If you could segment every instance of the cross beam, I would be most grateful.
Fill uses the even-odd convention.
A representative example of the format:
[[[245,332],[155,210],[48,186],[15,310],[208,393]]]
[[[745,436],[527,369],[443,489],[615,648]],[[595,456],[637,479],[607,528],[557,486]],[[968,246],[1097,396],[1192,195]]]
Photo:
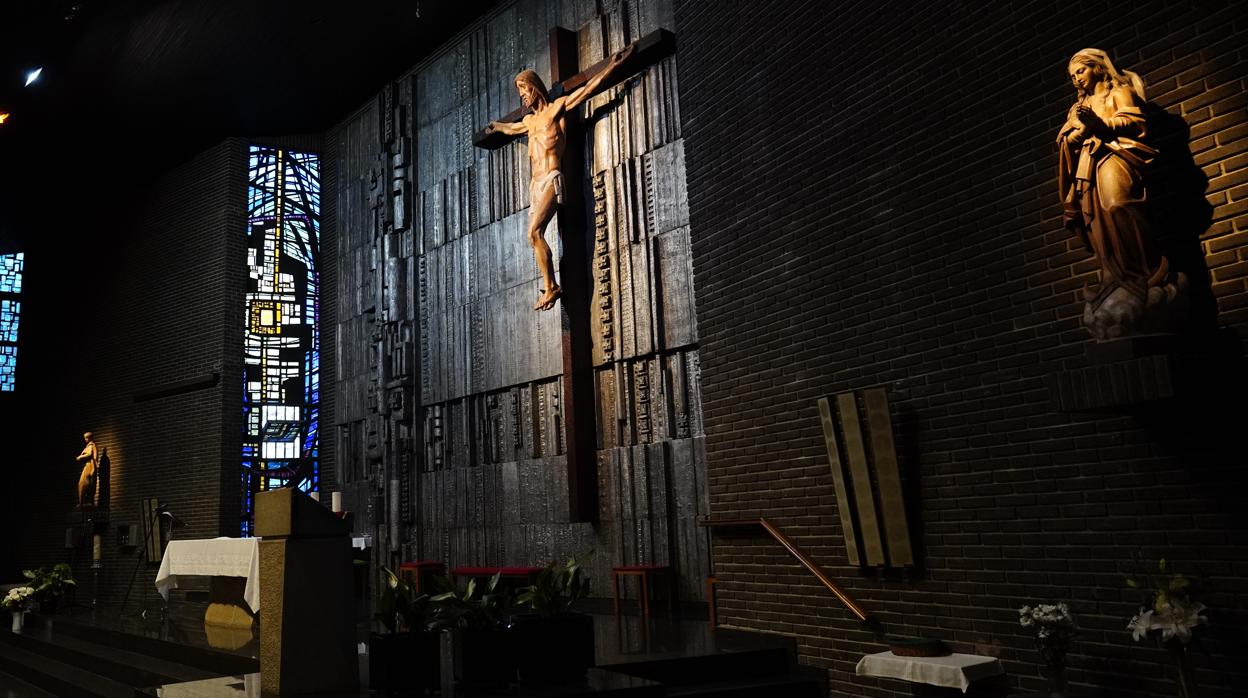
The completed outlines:
[[[559,261],[559,276],[563,291],[560,300],[562,365],[561,386],[561,414],[564,427],[569,521],[574,523],[597,522],[599,513],[596,412],[590,324],[590,292],[585,203],[583,199],[584,148],[580,146],[585,133],[578,108],[565,114],[566,144],[560,166],[567,179],[564,189],[564,201],[557,209],[557,222],[563,245],[563,253]],[[578,69],[577,33],[556,26],[550,31],[551,79],[550,99],[555,99],[580,87],[606,67],[610,59],[605,59],[582,71]],[[632,53],[595,92],[600,93],[675,52],[675,35],[665,30],[658,30],[637,41]],[[487,133],[484,129],[473,136],[474,146],[489,150],[498,149],[517,138],[497,131]],[[530,112],[521,107],[498,120],[516,123]]]

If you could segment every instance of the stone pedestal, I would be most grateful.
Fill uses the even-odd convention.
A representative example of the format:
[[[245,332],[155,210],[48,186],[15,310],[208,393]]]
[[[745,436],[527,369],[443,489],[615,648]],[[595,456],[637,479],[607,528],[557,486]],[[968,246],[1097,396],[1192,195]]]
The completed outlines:
[[[1123,413],[1136,412],[1175,401],[1192,398],[1212,387],[1243,381],[1241,342],[1238,335],[1228,329],[1205,337],[1187,338],[1169,334],[1142,335],[1089,344],[1086,351],[1087,366],[1051,374],[1048,379],[1052,405],[1057,411]]]
[[[260,638],[261,684],[264,694],[286,695],[320,693],[349,692],[358,690],[358,665],[352,609],[352,559],[349,532],[343,522],[317,502],[295,490],[281,489],[256,495],[255,531],[260,538],[260,588],[262,620]]]

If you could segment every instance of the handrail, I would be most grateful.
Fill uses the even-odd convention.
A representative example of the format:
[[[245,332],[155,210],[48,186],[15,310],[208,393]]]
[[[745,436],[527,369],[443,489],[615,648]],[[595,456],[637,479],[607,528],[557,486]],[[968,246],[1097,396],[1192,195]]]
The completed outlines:
[[[761,517],[755,519],[733,520],[723,520],[703,519],[702,524],[711,528],[720,528],[754,526],[760,526],[785,548],[834,595],[859,620],[869,625],[875,625],[876,621],[841,587],[828,576],[817,563],[812,560],[785,534],[777,527],[765,518]]]

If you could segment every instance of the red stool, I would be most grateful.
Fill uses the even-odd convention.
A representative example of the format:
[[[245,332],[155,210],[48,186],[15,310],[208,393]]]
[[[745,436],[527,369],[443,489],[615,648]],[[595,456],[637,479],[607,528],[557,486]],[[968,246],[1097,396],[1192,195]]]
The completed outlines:
[[[415,592],[421,593],[424,586],[423,577],[428,574],[437,575],[443,574],[445,567],[441,562],[427,560],[404,562],[399,565],[399,577],[407,582]]]
[[[652,576],[670,576],[670,567],[665,565],[659,565],[641,564],[643,565],[619,566],[613,567],[613,601],[615,614],[619,615],[619,608],[620,596],[619,589],[621,577],[635,576],[639,578],[642,614],[647,617],[650,615],[649,606],[650,589]],[[669,590],[669,611],[674,607],[675,595]]]

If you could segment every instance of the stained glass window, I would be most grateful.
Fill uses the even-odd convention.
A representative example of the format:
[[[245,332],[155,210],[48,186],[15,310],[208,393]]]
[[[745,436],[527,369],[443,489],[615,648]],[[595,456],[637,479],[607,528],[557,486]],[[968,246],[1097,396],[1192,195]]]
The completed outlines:
[[[0,255],[0,293],[20,294],[22,287],[22,279],[24,267],[24,253]]]
[[[251,145],[249,163],[247,250],[248,277],[244,323],[244,354],[242,480],[242,536],[252,535],[254,496],[258,492],[295,483],[304,491],[319,491],[319,278],[320,176],[318,155]]]
[[[20,302],[6,299],[0,301],[0,342],[9,343],[17,343],[19,318],[20,314]]]
[[[18,333],[20,316],[20,297],[24,267],[24,253],[0,254],[0,392],[10,392],[15,390],[15,381]]]

